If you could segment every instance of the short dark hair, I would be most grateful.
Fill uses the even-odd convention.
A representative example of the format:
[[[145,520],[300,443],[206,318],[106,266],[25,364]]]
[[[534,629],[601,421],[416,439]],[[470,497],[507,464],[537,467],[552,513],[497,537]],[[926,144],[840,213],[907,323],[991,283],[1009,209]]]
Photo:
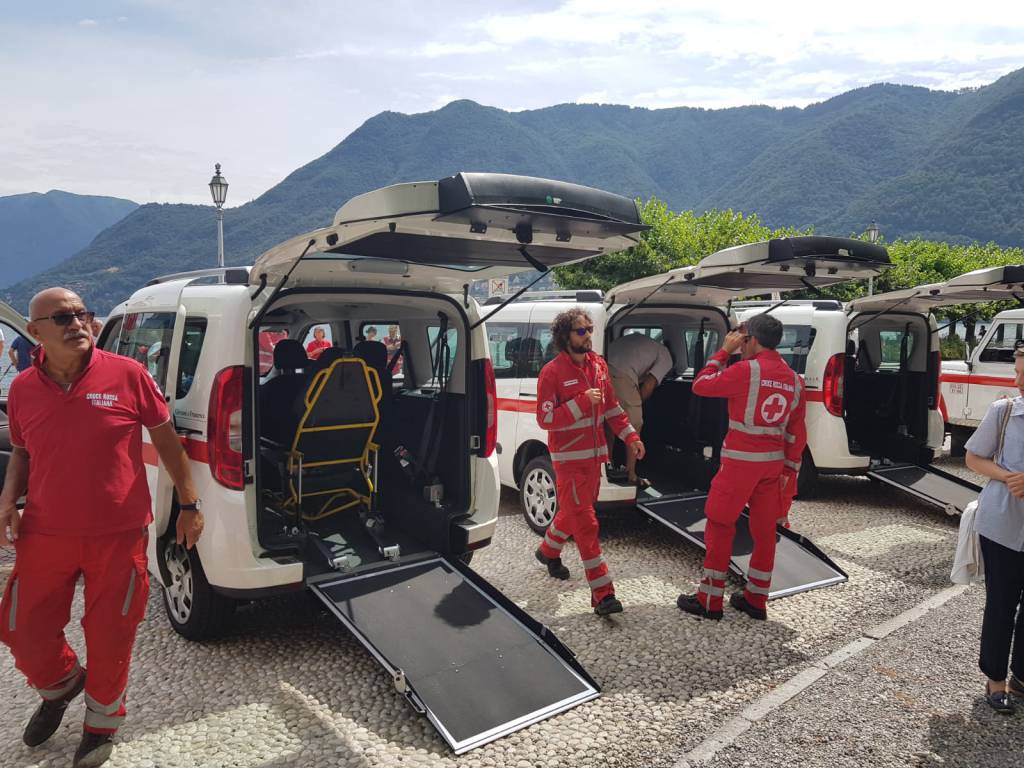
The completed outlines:
[[[569,338],[576,320],[584,317],[591,325],[593,321],[589,313],[581,307],[574,307],[558,314],[551,323],[552,342],[559,351],[565,351],[569,346]]]
[[[753,336],[762,347],[774,350],[781,341],[783,334],[783,324],[776,318],[766,313],[760,313],[747,320],[745,324],[748,335]]]

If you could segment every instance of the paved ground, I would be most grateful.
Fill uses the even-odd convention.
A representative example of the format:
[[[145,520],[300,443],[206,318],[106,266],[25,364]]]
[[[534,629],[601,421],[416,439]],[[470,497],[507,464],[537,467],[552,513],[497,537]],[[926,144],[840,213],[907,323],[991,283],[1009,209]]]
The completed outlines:
[[[957,521],[864,479],[839,478],[828,481],[819,500],[797,502],[793,524],[829,553],[850,574],[850,583],[772,602],[770,622],[761,625],[730,612],[722,623],[701,622],[679,613],[673,602],[680,589],[691,589],[700,572],[701,552],[629,511],[604,519],[602,536],[626,613],[610,621],[593,616],[576,552],[565,556],[574,576],[567,582],[550,581],[531,557],[538,540],[521,519],[514,494],[505,494],[495,544],[475,558],[473,568],[556,632],[603,687],[602,698],[460,757],[453,757],[425,719],[408,709],[375,661],[332,620],[302,599],[253,605],[240,610],[233,634],[213,643],[191,644],[169,630],[158,595],[151,596],[149,616],[140,629],[129,695],[130,715],[110,766],[236,766],[248,768],[290,765],[535,766],[595,765],[630,766],[670,765],[740,710],[815,661],[860,636],[862,632],[947,587]],[[75,702],[61,731],[45,746],[32,752],[20,744],[20,731],[36,700],[3,653],[0,670],[0,767],[67,765],[77,742],[82,704]],[[930,700],[930,680],[941,679],[949,704],[970,710],[979,686],[971,643],[977,631],[978,597],[970,595],[950,606],[961,621],[958,646],[941,655],[944,667],[899,682],[917,702]],[[905,633],[904,647],[928,655],[936,640],[919,641],[912,628]],[[957,721],[938,719],[935,726],[952,735]],[[73,646],[83,647],[76,622],[68,630]],[[855,743],[873,740],[867,731],[848,737]],[[0,554],[0,579],[9,571],[9,559]],[[878,718],[885,718],[885,702],[879,702]],[[771,764],[770,755],[750,765]]]

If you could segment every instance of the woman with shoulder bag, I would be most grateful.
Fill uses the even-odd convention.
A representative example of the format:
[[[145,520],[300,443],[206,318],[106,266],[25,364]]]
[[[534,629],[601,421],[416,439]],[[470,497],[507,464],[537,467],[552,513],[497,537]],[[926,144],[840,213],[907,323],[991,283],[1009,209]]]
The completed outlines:
[[[990,478],[979,498],[975,527],[979,536],[985,573],[986,599],[982,628],[979,667],[987,677],[986,700],[993,709],[1002,714],[1011,714],[1016,710],[1012,696],[1024,700],[1024,548],[1024,342],[1017,341],[1014,352],[1015,382],[1021,396],[997,401],[990,406],[982,422],[966,444],[968,468]]]

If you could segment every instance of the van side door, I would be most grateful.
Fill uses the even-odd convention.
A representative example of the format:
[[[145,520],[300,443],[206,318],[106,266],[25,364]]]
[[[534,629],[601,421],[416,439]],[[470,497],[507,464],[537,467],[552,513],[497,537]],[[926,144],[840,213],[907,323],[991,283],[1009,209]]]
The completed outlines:
[[[503,484],[514,485],[514,461],[516,450],[516,435],[521,414],[527,418],[535,406],[520,400],[520,389],[521,385],[519,355],[527,336],[528,321],[503,321],[499,319],[485,323],[488,348],[495,378],[498,416],[498,445],[503,448],[498,455],[499,475]]]

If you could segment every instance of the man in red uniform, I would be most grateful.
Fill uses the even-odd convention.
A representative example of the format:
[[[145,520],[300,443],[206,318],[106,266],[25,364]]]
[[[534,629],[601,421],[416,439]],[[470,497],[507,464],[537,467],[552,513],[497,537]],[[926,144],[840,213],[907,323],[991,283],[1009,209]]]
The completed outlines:
[[[24,729],[23,740],[30,748],[45,742],[58,728],[68,705],[84,688],[86,708],[83,734],[73,762],[77,768],[102,765],[112,752],[114,734],[123,721],[131,648],[146,606],[148,587],[146,550],[151,504],[142,452],[142,426],[148,429],[153,445],[175,484],[180,510],[176,528],[177,541],[193,547],[204,526],[187,459],[156,383],[139,362],[97,349],[90,327],[93,316],[74,292],[51,287],[31,299],[29,331],[41,344],[32,366],[20,373],[10,389],[8,404],[12,450],[0,499],[0,546],[14,544],[17,558],[0,606],[0,640],[10,648],[16,665],[43,700]],[[88,655],[88,674],[64,636],[78,577],[85,579],[85,611],[82,619]],[[18,514],[17,501],[27,492],[24,513]]]
[[[726,336],[723,346],[696,376],[692,389],[696,396],[728,398],[729,429],[721,451],[721,467],[712,482],[706,508],[704,576],[695,595],[680,595],[676,603],[681,610],[704,618],[721,619],[725,582],[738,517],[748,504],[753,547],[745,590],[730,596],[730,605],[756,619],[764,621],[775,555],[777,522],[784,522],[796,490],[796,478],[806,441],[804,384],[801,377],[792,370],[775,350],[783,335],[782,322],[767,314],[759,314]],[[743,360],[727,368],[729,357],[741,350]]]
[[[614,587],[598,541],[599,528],[594,507],[601,479],[601,468],[608,454],[602,424],[607,419],[613,431],[639,459],[644,456],[644,446],[616,397],[605,361],[592,350],[593,321],[583,309],[577,307],[559,314],[552,323],[552,342],[561,352],[541,369],[538,381],[537,422],[548,434],[548,445],[555,472],[558,510],[536,554],[536,558],[547,566],[549,575],[563,580],[569,578],[569,571],[561,562],[562,549],[570,535],[575,540],[592,594],[594,612],[602,616],[623,611],[622,603],[615,597]]]

